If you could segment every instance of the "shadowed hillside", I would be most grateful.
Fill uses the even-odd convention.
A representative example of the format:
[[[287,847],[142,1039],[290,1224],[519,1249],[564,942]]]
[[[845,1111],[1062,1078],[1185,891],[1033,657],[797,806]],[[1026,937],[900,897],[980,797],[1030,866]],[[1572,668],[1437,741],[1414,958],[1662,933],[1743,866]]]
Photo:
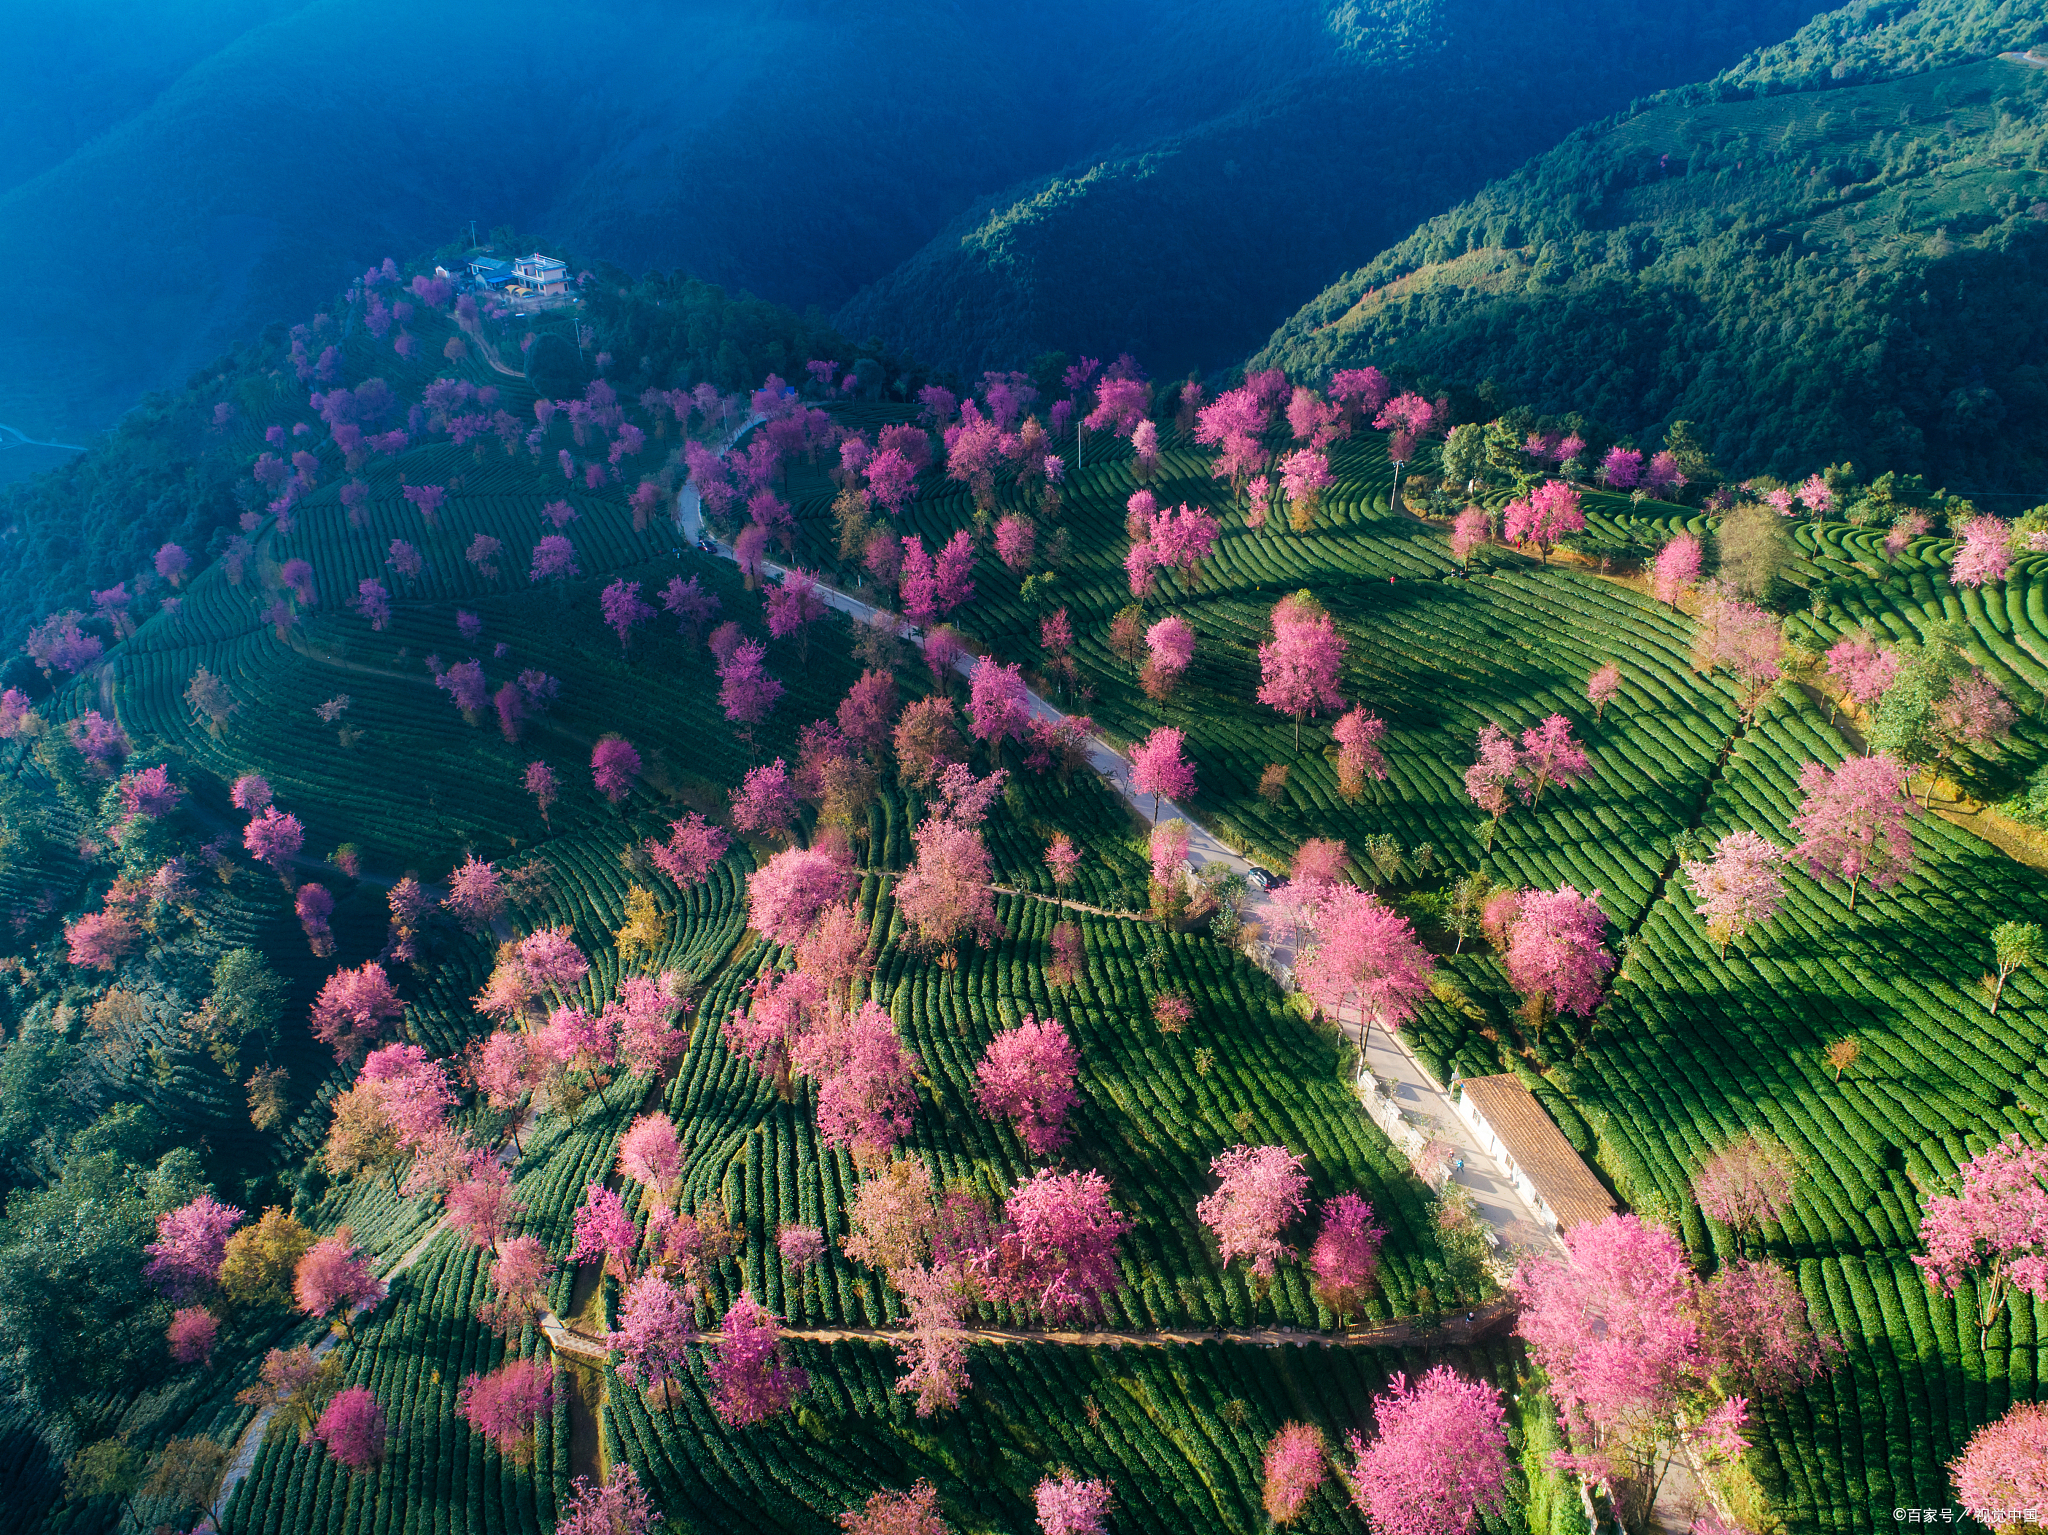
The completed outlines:
[[[1674,419],[1698,422],[1717,460],[1742,474],[1844,459],[1897,466],[2014,512],[2042,499],[2048,354],[2041,259],[2048,250],[2048,78],[2039,66],[1986,55],[2031,42],[2048,19],[2042,6],[1847,7],[1708,83],[1672,92],[1580,133],[1465,204],[1432,220],[1302,308],[1259,353],[1260,362],[1318,374],[1370,360],[1489,398],[1582,415],[1650,443]]]
[[[1046,349],[1130,349],[1160,376],[1225,365],[1252,348],[1289,310],[1360,251],[1386,242],[1581,122],[1638,94],[1697,75],[1796,25],[1808,11],[1801,3],[1679,5],[1654,11],[1593,0],[1526,8],[1478,0],[1399,7],[1400,25],[1360,19],[1356,7],[1332,8],[1326,62],[1179,133],[1098,151],[976,203],[900,268],[853,299],[837,317],[849,335],[877,334],[923,357],[967,371],[1019,365]]]

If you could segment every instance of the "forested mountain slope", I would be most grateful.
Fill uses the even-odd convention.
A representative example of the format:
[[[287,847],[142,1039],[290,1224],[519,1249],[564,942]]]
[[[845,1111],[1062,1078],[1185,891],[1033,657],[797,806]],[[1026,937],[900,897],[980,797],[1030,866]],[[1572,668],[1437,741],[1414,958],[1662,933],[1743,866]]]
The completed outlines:
[[[920,0],[838,9],[798,1],[743,7],[591,0],[564,26],[554,5],[508,0],[489,15],[369,0],[199,8],[194,0],[134,32],[79,14],[10,33],[0,112],[0,264],[14,276],[0,327],[0,423],[74,442],[268,322],[305,313],[387,250],[422,250],[510,224],[632,271],[675,268],[798,307],[834,307],[896,269],[968,208],[1064,166],[1110,165],[1111,199],[1059,197],[1062,209],[1155,227],[1174,264],[1127,260],[1086,215],[1035,221],[1027,309],[1056,305],[1073,272],[1101,270],[1091,331],[1004,323],[993,357],[1103,340],[1166,360],[1180,331],[1199,337],[1186,354],[1219,363],[1243,352],[1359,245],[1380,243],[1594,111],[1725,60],[1797,22],[1797,0],[1696,0],[1651,23],[1611,0],[1575,0],[1566,18],[1614,39],[1592,62],[1562,40],[1533,57],[1576,59],[1568,83],[1555,69],[1504,65],[1527,51],[1515,8],[1469,0],[1393,0],[1368,14],[1323,0],[1102,7],[1050,0],[1022,23],[1008,7]],[[1399,210],[1387,225],[1337,221],[1349,239],[1267,240],[1308,194],[1350,184],[1346,207]],[[1195,272],[1205,264],[1240,292],[1170,319],[1159,290]],[[947,365],[978,366],[985,350],[870,305],[875,329],[945,344]],[[994,320],[1011,302],[975,299],[968,312]],[[1384,92],[1419,69],[1437,86]],[[173,48],[156,31],[186,21]]]
[[[1020,365],[1042,350],[1130,349],[1161,374],[1222,367],[1248,351],[1294,305],[1359,250],[1392,240],[1429,211],[1447,205],[1589,116],[1676,81],[1795,26],[1808,8],[1769,0],[1649,8],[1587,0],[1533,7],[1478,0],[1433,0],[1428,4],[1329,8],[1333,47],[1319,66],[1171,136],[1126,141],[978,200],[902,266],[848,302],[837,318],[849,335],[877,334],[921,356],[966,371]]]
[[[1705,84],[1670,92],[1579,133],[1457,208],[1433,219],[1307,304],[1272,336],[1258,361],[1317,374],[1367,361],[1556,413],[1577,412],[1650,445],[1672,420],[1695,421],[1721,464],[1745,474],[1846,459],[1911,471],[2011,513],[2040,500],[2048,444],[2048,71],[1996,54],[2032,43],[2048,21],[2048,6],[1933,4],[1844,7]]]

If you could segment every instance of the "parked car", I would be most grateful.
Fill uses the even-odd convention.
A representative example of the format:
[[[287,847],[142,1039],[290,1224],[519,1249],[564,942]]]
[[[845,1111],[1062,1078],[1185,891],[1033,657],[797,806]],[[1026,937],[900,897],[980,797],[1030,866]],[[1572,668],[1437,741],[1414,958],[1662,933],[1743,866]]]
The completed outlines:
[[[1285,883],[1284,879],[1257,865],[1253,865],[1248,868],[1245,876],[1247,884],[1256,889],[1263,892],[1272,890]]]

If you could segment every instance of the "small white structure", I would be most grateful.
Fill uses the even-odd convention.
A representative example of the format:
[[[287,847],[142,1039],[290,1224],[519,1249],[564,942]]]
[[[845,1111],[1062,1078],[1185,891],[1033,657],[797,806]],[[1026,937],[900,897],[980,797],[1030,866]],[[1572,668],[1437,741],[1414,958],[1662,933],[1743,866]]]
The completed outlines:
[[[1616,1214],[1615,1203],[1519,1078],[1510,1073],[1456,1081],[1453,1100],[1457,1112],[1545,1224],[1560,1232]]]
[[[546,257],[537,252],[527,256],[514,258],[513,267],[515,279],[536,293],[546,296],[562,295],[567,292],[566,264],[558,259]]]

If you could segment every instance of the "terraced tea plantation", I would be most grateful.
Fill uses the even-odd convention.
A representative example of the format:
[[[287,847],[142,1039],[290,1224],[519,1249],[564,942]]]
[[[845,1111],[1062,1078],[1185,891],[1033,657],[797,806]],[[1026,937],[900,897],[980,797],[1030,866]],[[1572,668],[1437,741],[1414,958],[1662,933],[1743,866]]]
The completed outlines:
[[[957,1530],[1028,1530],[1034,1486],[1056,1467],[1114,1483],[1112,1531],[1235,1532],[1264,1527],[1264,1449],[1285,1422],[1314,1424],[1344,1466],[1391,1375],[1447,1362],[1504,1390],[1509,1470],[1486,1532],[1583,1530],[1576,1494],[1544,1459],[1558,1429],[1519,1341],[1436,1324],[1496,1298],[1500,1280],[1458,1247],[1445,1205],[1359,1104],[1356,1050],[1221,929],[1155,917],[1146,821],[1093,774],[1011,769],[980,824],[994,889],[989,941],[922,945],[903,883],[944,795],[882,772],[841,824],[827,824],[818,732],[869,668],[888,668],[900,702],[964,688],[830,612],[803,637],[772,637],[762,596],[727,559],[681,546],[669,477],[636,529],[631,469],[564,480],[548,451],[487,433],[460,447],[435,430],[344,475],[331,442],[283,527],[273,515],[46,703],[9,762],[56,845],[116,836],[52,744],[97,712],[186,789],[193,889],[159,904],[148,951],[66,971],[62,930],[107,883],[92,862],[0,877],[0,906],[18,914],[20,1007],[78,1020],[120,986],[174,999],[132,1023],[131,1089],[172,1124],[236,1147],[252,1204],[285,1201],[316,1235],[347,1225],[392,1292],[356,1321],[339,1384],[368,1388],[388,1414],[382,1451],[360,1470],[235,1402],[272,1348],[320,1336],[287,1308],[234,1313],[204,1377],[95,1406],[91,1431],[28,1410],[4,1431],[37,1447],[13,1486],[34,1528],[84,1438],[204,1435],[241,1453],[217,1513],[228,1535],[553,1529],[580,1479],[633,1470],[673,1530],[826,1532],[872,1493],[928,1481]],[[1153,697],[1111,636],[1126,607],[1131,447],[1097,432],[1063,486],[1064,561],[1005,565],[983,539],[958,633],[1051,687],[1039,622],[1066,609],[1081,708],[1119,745],[1180,729],[1197,779],[1182,808],[1227,842],[1276,870],[1310,837],[1345,840],[1352,873],[1415,920],[1439,967],[1403,1038],[1436,1078],[1517,1072],[1623,1207],[1672,1226],[1702,1270],[1739,1253],[1691,1192],[1701,1162],[1745,1129],[1775,1136],[1799,1161],[1792,1207],[1747,1247],[1786,1264],[1842,1357],[1818,1384],[1756,1407],[1743,1518],[1766,1531],[1860,1531],[1950,1500],[1945,1465],[1974,1430],[2040,1390],[2039,1311],[2023,1294],[1978,1343],[1973,1293],[1932,1294],[1915,1266],[1921,1201],[2005,1132],[2040,1139],[2048,977],[2020,969],[1994,1017],[1978,984],[1997,922],[2048,922],[2043,872],[1934,814],[1913,822],[1914,873],[1857,898],[1796,871],[1777,917],[1723,951],[1696,912],[1678,864],[1743,827],[1789,844],[1801,765],[1853,756],[1864,742],[1802,664],[1745,720],[1732,679],[1695,670],[1696,616],[1628,579],[1489,546],[1463,570],[1441,526],[1399,509],[1380,433],[1340,442],[1312,529],[1252,528],[1203,448],[1167,427],[1151,492],[1212,507],[1223,527],[1197,578],[1163,574],[1141,617],[1184,619],[1196,648],[1177,687]],[[950,1197],[988,1212],[1041,1168],[1099,1171],[1129,1227],[1091,1337],[970,1339],[959,1405],[924,1417],[895,1385],[914,1307],[846,1246],[869,1167],[833,1139],[818,1073],[783,1094],[726,1027],[797,954],[751,927],[749,880],[791,849],[844,846],[870,965],[848,981],[914,1059],[902,1142]],[[346,1176],[321,1156],[357,1074],[307,1033],[307,1010],[335,970],[380,960],[397,976],[404,1039],[451,1064],[493,1028],[476,1001],[546,928],[587,958],[588,974],[534,984],[510,1011],[600,1010],[630,983],[664,974],[684,1039],[659,1072],[605,1057],[580,1095],[498,1112],[463,1078],[452,1119],[505,1150],[518,1230],[547,1249],[536,1317],[503,1338],[477,1319],[493,1261],[388,1159]],[[1950,619],[2021,716],[2005,746],[1960,752],[1942,771],[1975,793],[2010,792],[2043,749],[2048,560],[2029,554],[1981,592],[1949,584],[1950,541],[1922,538],[1888,557],[1879,531],[1831,521],[1797,530],[1786,636],[1815,654],[1865,623],[1897,643]],[[672,1208],[728,1241],[688,1269],[700,1340],[670,1390],[639,1391],[618,1367],[625,1289],[577,1246],[594,1188],[651,1236],[656,1199],[620,1157],[630,1126],[658,1109],[681,1140]],[[1297,1220],[1270,1283],[1223,1261],[1195,1205],[1217,1188],[1211,1161],[1239,1144],[1298,1155],[1311,1205],[1355,1193],[1386,1231],[1375,1277],[1341,1316],[1299,1258],[1315,1231]],[[1479,871],[1499,886],[1595,893],[1619,967],[1590,1018],[1530,1027],[1493,943],[1451,932],[1452,882]],[[1273,604],[1307,590],[1346,640],[1340,690],[1385,720],[1386,780],[1344,794],[1329,712],[1297,722],[1256,702]],[[243,946],[269,957],[285,1002],[270,1061],[290,1084],[260,1131],[202,1047],[207,967]],[[1043,1155],[976,1103],[977,1063],[1026,1016],[1060,1021],[1079,1057],[1067,1144]],[[624,580],[650,602],[676,576],[715,596],[785,690],[751,732],[736,731],[712,651],[663,611],[615,633],[599,593]],[[734,1427],[705,1374],[719,1318],[747,1295],[780,1317],[808,1386],[786,1410]],[[1520,732],[1561,713],[1590,755],[1590,773],[1488,823],[1464,787],[1482,726]],[[553,1394],[514,1456],[488,1444],[456,1407],[466,1377],[524,1357],[552,1372]],[[791,455],[776,486],[792,502],[796,562],[873,599],[865,568],[839,556],[826,459]],[[432,921],[406,961],[386,898],[409,875],[440,895],[469,855],[497,865],[506,897],[484,922]],[[254,772],[305,832],[298,861],[264,869],[235,852],[247,813],[229,787]],[[926,470],[897,526],[934,549],[982,515],[942,468]],[[788,830],[733,826],[733,792],[777,758],[796,769],[804,802]],[[1643,541],[1713,529],[1705,515],[1588,492],[1594,531]],[[670,878],[649,851],[693,811],[733,832],[703,880]],[[438,374],[354,335],[340,373],[416,393]],[[233,431],[252,460],[304,406],[245,395]],[[465,663],[528,702],[515,731],[448,681]],[[451,370],[528,423],[533,392],[471,355]],[[1359,1503],[1326,1480],[1295,1528],[1364,1532]],[[335,894],[331,953],[316,953],[290,893],[304,879]],[[1029,1334],[1045,1320],[1019,1302],[974,1297],[960,1326]],[[630,782],[601,793],[592,751],[617,734],[639,754]],[[127,1529],[114,1495],[75,1497],[67,1531]],[[577,573],[533,579],[534,546],[559,530]],[[649,479],[682,426],[643,405]],[[873,431],[910,407],[841,404],[835,422]],[[1071,883],[1056,883],[1044,855],[1063,832],[1083,855]],[[1596,715],[1585,680],[1611,662],[1620,693]],[[430,356],[455,330],[429,310],[414,323]],[[388,589],[388,618],[350,605],[367,581]],[[816,1228],[823,1254],[789,1258],[789,1228]],[[430,525],[405,490],[446,488]]]

